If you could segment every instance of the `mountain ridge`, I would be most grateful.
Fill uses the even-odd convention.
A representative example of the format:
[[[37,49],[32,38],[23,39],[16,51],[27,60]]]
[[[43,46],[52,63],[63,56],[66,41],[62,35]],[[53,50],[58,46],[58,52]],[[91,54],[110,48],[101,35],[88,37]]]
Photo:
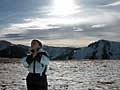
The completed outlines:
[[[89,44],[88,46],[84,47],[77,48],[75,47],[60,47],[50,46],[44,45],[43,48],[44,49],[49,53],[51,61],[52,60],[63,60],[78,59],[78,60],[81,59],[120,59],[120,42],[111,41],[105,40],[99,40]],[[30,48],[31,47],[20,44],[14,44],[10,42],[3,40],[1,40],[0,43],[0,57],[17,58],[21,58],[25,56],[26,56],[27,53],[30,52]]]

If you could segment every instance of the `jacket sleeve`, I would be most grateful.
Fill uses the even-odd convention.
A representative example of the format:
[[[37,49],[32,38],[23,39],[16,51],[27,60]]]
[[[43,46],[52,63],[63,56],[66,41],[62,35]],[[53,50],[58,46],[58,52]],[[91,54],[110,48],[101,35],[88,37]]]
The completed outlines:
[[[42,54],[41,60],[41,64],[46,65],[50,64],[49,63],[49,58],[47,56],[43,55]]]
[[[29,66],[30,65],[26,62],[27,56],[20,59],[21,64],[22,63],[25,68],[28,68]]]
[[[43,55],[42,54],[41,61],[42,66],[41,75],[40,73],[41,77],[44,71],[47,67],[49,63],[49,58],[47,56]]]

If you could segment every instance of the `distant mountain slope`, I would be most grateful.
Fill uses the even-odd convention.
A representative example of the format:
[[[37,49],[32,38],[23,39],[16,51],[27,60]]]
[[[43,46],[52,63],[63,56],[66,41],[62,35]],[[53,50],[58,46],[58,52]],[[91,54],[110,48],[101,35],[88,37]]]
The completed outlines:
[[[75,51],[74,56],[74,58],[79,59],[120,59],[120,42],[116,42],[104,40],[99,40],[99,41],[89,44],[88,47],[81,48]]]
[[[42,47],[49,53],[51,59],[56,60],[66,60],[73,59],[74,51],[75,49],[76,51],[76,48],[68,47],[57,47],[47,46]]]
[[[28,46],[20,45],[21,44],[16,45],[11,43],[7,41],[2,40],[1,42],[0,40],[0,57],[4,57],[13,58],[19,58],[25,56],[29,48]]]
[[[30,47],[29,46],[21,45],[16,45],[11,43],[7,41],[2,40],[1,42],[0,40],[0,57],[16,58],[20,58],[25,56],[26,54],[30,52]],[[66,47],[60,47],[46,46],[44,44],[43,48],[48,52],[51,59],[55,60],[60,59],[58,60],[71,59],[74,57],[72,57],[74,53],[73,53],[75,49],[74,48]]]
[[[51,59],[54,60],[59,60],[76,59],[120,59],[120,42],[109,41],[105,40],[101,40],[97,41],[88,45],[87,47],[76,48],[70,47],[60,47],[46,46],[42,47],[49,53]],[[7,41],[2,40],[1,42],[0,40],[0,57],[18,58],[20,58],[24,56],[30,51],[30,47],[22,45],[16,45],[11,43]]]
[[[2,50],[11,45],[13,44],[7,41],[1,40],[0,43],[0,50]]]

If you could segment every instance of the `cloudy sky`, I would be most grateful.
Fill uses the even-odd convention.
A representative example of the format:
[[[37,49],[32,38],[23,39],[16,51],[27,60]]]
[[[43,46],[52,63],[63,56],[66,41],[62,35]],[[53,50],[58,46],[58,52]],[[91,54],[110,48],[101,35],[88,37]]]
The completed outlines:
[[[16,43],[29,44],[31,39],[37,39],[35,38],[42,40],[44,44],[52,45],[65,46],[84,46],[89,44],[90,42],[95,41],[101,39],[105,39],[109,40],[120,41],[120,0],[0,0],[0,39],[3,40],[8,40],[12,41]]]

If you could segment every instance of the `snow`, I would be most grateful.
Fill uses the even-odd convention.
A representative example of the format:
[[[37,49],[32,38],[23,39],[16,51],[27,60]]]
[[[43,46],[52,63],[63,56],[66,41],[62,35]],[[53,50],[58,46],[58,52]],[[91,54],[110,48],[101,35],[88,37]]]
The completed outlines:
[[[69,61],[50,61],[47,74],[48,76],[48,80],[49,90],[120,90],[120,60],[85,60],[79,61],[73,60]],[[28,72],[27,71],[21,64],[17,63],[0,63],[0,90],[26,90],[26,83],[25,79],[27,75]]]

